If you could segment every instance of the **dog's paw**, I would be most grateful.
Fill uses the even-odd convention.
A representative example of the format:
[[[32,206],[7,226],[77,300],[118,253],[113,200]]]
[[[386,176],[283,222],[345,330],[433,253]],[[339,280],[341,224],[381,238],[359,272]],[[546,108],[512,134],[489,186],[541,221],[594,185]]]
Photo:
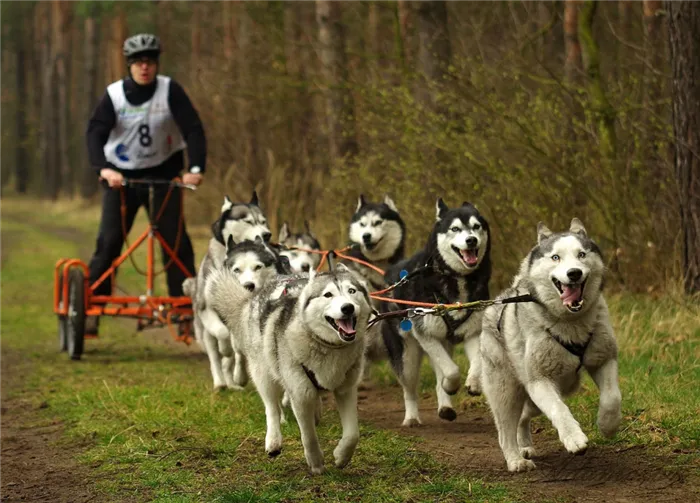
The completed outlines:
[[[460,385],[459,375],[455,375],[457,376],[444,377],[441,382],[441,385],[444,391],[449,395],[454,395],[458,392]]]
[[[454,409],[450,407],[441,407],[438,412],[439,417],[444,420],[449,421],[453,421],[456,419],[457,415]]]
[[[522,447],[520,448],[520,452],[523,458],[527,459],[531,459],[536,455],[536,451],[533,446],[530,446],[526,447]]]
[[[522,458],[519,458],[512,460],[507,461],[508,471],[513,472],[523,472],[535,469],[536,467],[535,463],[530,460]]]
[[[423,424],[422,423],[419,418],[405,418],[402,424],[403,427],[410,427],[408,428],[417,427]]]
[[[224,392],[228,389],[226,385],[222,383],[218,384],[215,384],[214,387],[214,391],[218,393],[220,393]]]
[[[321,465],[311,466],[309,466],[309,467],[311,474],[316,475],[320,475],[324,473],[325,471],[325,467],[322,463]]]
[[[562,442],[569,453],[581,455],[585,453],[588,447],[588,439],[586,435],[579,429],[578,431],[573,431],[567,435],[560,437]]]
[[[480,379],[469,376],[465,382],[465,388],[468,394],[472,396],[480,396],[482,393],[482,389]]]
[[[243,391],[244,389],[244,387],[234,383],[230,383],[226,386],[229,390],[238,391]]]
[[[597,422],[599,430],[603,436],[609,438],[614,436],[618,429],[621,421],[621,413],[619,409],[615,410],[605,411],[601,410],[599,413]]]
[[[349,448],[345,446],[338,445],[334,451],[335,466],[338,468],[344,468],[349,463],[352,458],[354,452],[354,448]]]
[[[273,450],[266,450],[267,453],[269,457],[273,458],[276,457],[281,454],[281,446],[280,448]]]

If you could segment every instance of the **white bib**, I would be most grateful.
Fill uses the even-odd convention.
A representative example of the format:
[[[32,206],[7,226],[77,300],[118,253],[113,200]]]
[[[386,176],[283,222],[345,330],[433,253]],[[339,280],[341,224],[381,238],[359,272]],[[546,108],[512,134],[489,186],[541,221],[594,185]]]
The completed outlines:
[[[107,91],[113,104],[117,118],[115,127],[111,131],[104,149],[106,160],[121,169],[128,170],[144,169],[160,165],[174,153],[184,149],[186,145],[169,107],[168,100],[170,78],[158,75],[155,93],[149,101],[137,106],[130,104],[126,98],[122,80],[113,83],[108,86]]]

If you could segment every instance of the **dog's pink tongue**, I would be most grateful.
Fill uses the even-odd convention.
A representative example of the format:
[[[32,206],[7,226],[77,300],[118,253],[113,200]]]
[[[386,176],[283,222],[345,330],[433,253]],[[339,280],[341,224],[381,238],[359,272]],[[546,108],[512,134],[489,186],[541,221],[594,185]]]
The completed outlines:
[[[340,320],[336,320],[336,323],[341,330],[345,333],[351,335],[356,333],[356,331],[353,327],[352,321],[348,319],[338,319]]]
[[[468,249],[466,250],[462,250],[461,253],[463,260],[470,266],[472,266],[476,264],[478,260],[477,251],[478,250],[472,250]]]
[[[581,294],[581,284],[575,285],[563,285],[562,287],[563,291],[560,297],[564,304],[572,304],[580,300]]]

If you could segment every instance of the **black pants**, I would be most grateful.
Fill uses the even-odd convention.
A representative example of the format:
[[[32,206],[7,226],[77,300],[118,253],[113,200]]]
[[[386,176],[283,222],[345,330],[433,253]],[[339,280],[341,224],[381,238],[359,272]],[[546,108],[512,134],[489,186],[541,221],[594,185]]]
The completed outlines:
[[[115,259],[120,256],[124,242],[124,233],[122,225],[120,191],[124,190],[126,209],[125,222],[127,235],[131,229],[136,215],[142,205],[149,211],[149,194],[148,185],[134,187],[130,186],[119,189],[104,188],[101,221],[94,254],[89,262],[90,278],[91,284],[107,271]],[[175,248],[181,212],[181,188],[173,187],[170,196],[159,220],[155,224],[158,231],[173,251]],[[179,259],[191,273],[195,273],[193,248],[185,227],[185,222],[183,217],[179,247],[176,251]],[[166,271],[169,296],[183,296],[182,283],[187,277],[178,266],[173,262]],[[155,221],[169,189],[167,185],[156,185],[154,191],[152,216]],[[95,295],[111,295],[112,287],[109,277],[95,289]],[[163,248],[163,263],[166,264],[172,260]],[[140,268],[145,271],[146,267],[139,264]],[[136,236],[131,236],[130,243],[134,240]]]

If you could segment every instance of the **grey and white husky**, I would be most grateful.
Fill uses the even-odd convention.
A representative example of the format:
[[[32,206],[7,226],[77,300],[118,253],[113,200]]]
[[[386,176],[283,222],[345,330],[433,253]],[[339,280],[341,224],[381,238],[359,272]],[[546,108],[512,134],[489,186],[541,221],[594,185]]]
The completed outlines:
[[[212,308],[229,328],[234,346],[245,354],[250,375],[264,403],[267,422],[265,449],[270,456],[277,456],[283,447],[280,423],[282,415],[281,400],[284,390],[289,394],[293,411],[299,426],[306,459],[312,473],[317,474],[324,472],[324,460],[317,436],[315,424],[319,394],[323,390],[333,391],[339,411],[343,430],[342,438],[334,451],[335,465],[342,468],[350,461],[359,439],[357,408],[357,384],[362,375],[367,323],[371,312],[366,284],[339,263],[334,273],[316,273],[312,271],[307,275],[281,276],[250,296],[227,268],[215,272],[209,285]]]
[[[235,244],[232,234],[228,236],[226,255],[220,268],[201,273],[203,286],[197,286],[194,304],[195,322],[195,333],[199,332],[202,344],[206,349],[210,363],[214,388],[219,389],[226,387],[233,389],[241,389],[247,382],[247,376],[244,357],[239,353],[234,352],[231,344],[229,331],[212,309],[207,286],[211,280],[213,270],[227,269],[249,296],[261,288],[267,281],[279,274],[290,272],[285,258],[279,257],[269,245],[259,236],[253,241],[245,241]]]
[[[499,298],[528,294],[534,297],[535,302],[491,306],[485,311],[481,339],[484,392],[497,425],[499,442],[509,471],[522,471],[536,468],[530,458],[534,455],[530,427],[531,418],[543,413],[550,419],[567,451],[581,454],[587,449],[588,439],[562,399],[578,388],[581,368],[587,370],[600,390],[598,427],[605,436],[614,436],[621,419],[621,395],[618,384],[617,346],[603,294],[604,263],[598,245],[589,238],[582,222],[574,217],[568,232],[552,233],[542,222],[537,227],[538,243],[523,261],[511,287],[502,293]]]
[[[465,202],[462,206],[450,209],[440,197],[436,205],[436,222],[424,248],[410,258],[391,267],[386,276],[390,283],[398,282],[401,269],[410,273],[421,270],[411,280],[393,291],[393,298],[428,303],[454,303],[488,299],[491,270],[489,224],[472,204]],[[463,340],[470,365],[466,385],[470,394],[481,393],[480,377],[479,336],[481,329],[481,313],[463,310],[443,317],[430,315],[414,319],[413,326],[405,332],[396,320],[385,320],[382,325],[383,342],[394,370],[403,388],[405,407],[404,426],[414,426],[421,423],[418,410],[418,392],[421,362],[425,352],[428,356],[437,378],[438,413],[440,418],[452,421],[457,417],[449,397],[458,391],[460,383],[460,369],[452,358],[453,347]],[[402,305],[384,304],[382,310],[400,309]]]
[[[291,231],[289,224],[285,221],[280,229],[278,236],[278,243],[287,249],[281,249],[280,254],[287,257],[294,272],[308,272],[312,269],[316,269],[320,262],[322,256],[318,253],[312,253],[304,250],[311,250],[320,251],[321,247],[319,242],[311,231],[308,221],[304,221],[304,231],[300,233],[295,233]],[[291,248],[300,248],[298,249],[289,249]]]
[[[203,258],[198,271],[194,286],[187,279],[183,284],[183,288],[193,292],[203,292],[205,279],[211,272],[221,267],[226,257],[227,245],[230,237],[235,244],[248,240],[253,241],[258,237],[267,242],[271,236],[266,218],[259,204],[257,193],[253,191],[250,203],[233,203],[229,197],[225,195],[220,215],[211,226],[212,233],[207,252]],[[204,328],[195,302],[194,309],[194,327],[195,337],[202,348],[206,350],[204,343]],[[205,300],[200,299],[200,304]]]

